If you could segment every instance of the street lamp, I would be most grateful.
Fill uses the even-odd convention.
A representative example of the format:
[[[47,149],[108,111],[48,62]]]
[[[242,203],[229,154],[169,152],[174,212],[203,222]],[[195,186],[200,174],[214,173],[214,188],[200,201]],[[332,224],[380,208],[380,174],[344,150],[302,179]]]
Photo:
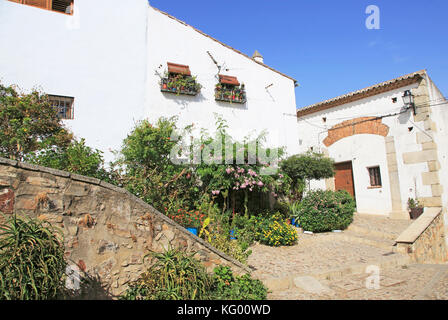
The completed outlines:
[[[416,115],[416,110],[414,102],[414,97],[410,90],[406,90],[404,93],[403,97],[403,101],[405,105],[408,109],[411,108],[413,109],[413,114]]]

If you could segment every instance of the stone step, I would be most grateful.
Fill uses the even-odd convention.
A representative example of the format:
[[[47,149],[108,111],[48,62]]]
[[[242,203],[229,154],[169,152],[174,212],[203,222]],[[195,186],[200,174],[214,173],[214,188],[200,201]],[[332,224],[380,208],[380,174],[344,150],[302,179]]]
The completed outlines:
[[[347,232],[363,235],[367,235],[375,237],[393,240],[397,239],[397,235],[395,234],[373,230],[367,229],[369,228],[362,227],[358,225],[352,224],[347,228],[346,232],[349,231]]]
[[[290,275],[282,277],[262,279],[261,280],[271,292],[279,292],[288,290],[293,288],[297,288],[298,279],[310,277],[320,280],[330,280],[343,279],[345,276],[355,274],[361,274],[366,272],[367,267],[372,266],[376,266],[381,268],[401,266],[409,264],[411,260],[409,256],[391,252],[385,254],[382,258],[375,261],[366,262],[362,263],[349,265],[312,274],[302,275],[304,274]]]
[[[393,251],[391,252],[396,252],[395,241],[390,238],[385,238],[376,236],[369,234],[365,235],[361,235],[358,233],[349,231],[345,231],[341,236],[341,238],[347,241],[371,246],[383,249]]]

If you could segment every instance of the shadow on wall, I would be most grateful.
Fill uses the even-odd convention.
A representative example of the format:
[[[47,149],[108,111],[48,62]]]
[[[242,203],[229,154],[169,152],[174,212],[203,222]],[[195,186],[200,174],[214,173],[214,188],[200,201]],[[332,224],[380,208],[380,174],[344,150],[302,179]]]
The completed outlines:
[[[180,106],[183,111],[185,109],[189,106],[191,106],[191,103],[197,102],[198,103],[203,102],[207,99],[201,94],[203,93],[199,93],[195,96],[181,94],[177,95],[176,93],[162,92],[161,92],[166,99],[174,102]]]
[[[239,103],[234,103],[219,101],[215,101],[216,104],[221,107],[226,108],[237,110],[248,110],[247,103],[247,102],[243,104]]]
[[[104,285],[101,280],[99,275],[91,276],[84,274],[81,280],[80,289],[78,290],[72,290],[66,289],[62,292],[61,297],[62,300],[113,300],[114,297],[110,289],[110,285]]]
[[[405,113],[401,113],[398,117],[399,122],[400,124],[404,124],[408,123],[409,120],[411,116],[411,113],[409,112],[403,112]],[[400,112],[404,111],[402,110],[404,109],[400,110]]]

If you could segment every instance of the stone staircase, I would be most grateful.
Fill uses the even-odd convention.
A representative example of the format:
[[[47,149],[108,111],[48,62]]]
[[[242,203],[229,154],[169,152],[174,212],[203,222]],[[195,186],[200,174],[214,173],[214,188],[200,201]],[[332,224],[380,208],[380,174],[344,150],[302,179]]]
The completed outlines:
[[[389,250],[392,252],[396,252],[395,242],[396,238],[395,234],[374,230],[370,230],[364,227],[357,225],[351,225],[347,230],[342,233],[343,237],[348,241],[355,242]]]

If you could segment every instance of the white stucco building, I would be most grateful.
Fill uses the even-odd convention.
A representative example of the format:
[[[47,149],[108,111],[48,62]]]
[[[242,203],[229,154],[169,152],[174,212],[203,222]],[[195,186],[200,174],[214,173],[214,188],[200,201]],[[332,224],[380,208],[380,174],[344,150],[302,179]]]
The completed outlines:
[[[268,144],[286,146],[289,154],[297,153],[298,139],[294,115],[296,110],[295,93],[296,80],[267,66],[258,52],[252,58],[226,45],[181,21],[150,6],[147,0],[0,0],[0,80],[4,85],[16,84],[26,92],[37,86],[52,96],[57,103],[68,107],[63,114],[67,125],[80,138],[85,138],[88,145],[104,151],[107,161],[112,159],[111,150],[119,150],[122,141],[132,129],[136,121],[148,118],[152,123],[160,117],[178,116],[180,126],[194,123],[197,128],[204,128],[212,132],[215,127],[215,112],[227,120],[231,133],[237,138],[242,138],[250,133],[255,134],[265,130],[269,133]],[[198,94],[173,94],[159,83],[167,71],[194,77],[202,87]],[[241,89],[239,85],[244,83],[245,94],[235,98],[235,94],[216,99],[215,86],[222,82],[224,87]]]
[[[419,199],[425,207],[442,207],[447,205],[448,175],[448,103],[424,70],[423,70],[309,106],[297,110],[298,120],[300,153],[312,150],[325,153],[336,161],[336,176],[332,179],[312,182],[312,188],[331,189],[345,189],[355,197],[359,213],[379,214],[407,218],[407,202],[409,198]],[[403,97],[406,91],[414,96],[415,114],[413,108],[404,104]]]

